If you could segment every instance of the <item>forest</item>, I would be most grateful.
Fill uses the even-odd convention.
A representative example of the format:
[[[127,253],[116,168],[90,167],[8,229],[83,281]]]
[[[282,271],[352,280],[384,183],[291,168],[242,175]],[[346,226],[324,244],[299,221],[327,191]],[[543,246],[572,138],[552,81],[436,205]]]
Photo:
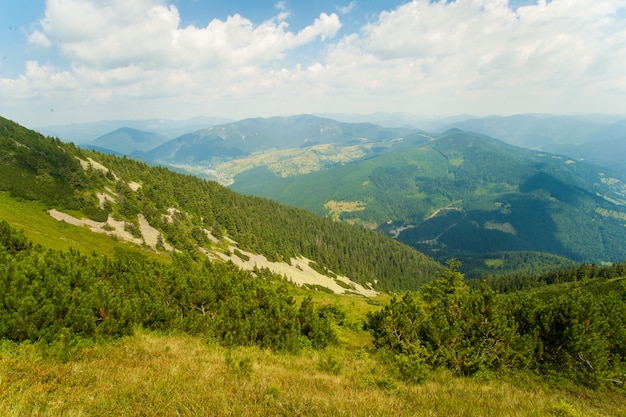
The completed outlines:
[[[285,352],[296,352],[306,347],[321,349],[338,342],[336,330],[345,315],[340,308],[315,306],[309,296],[296,303],[289,285],[281,277],[262,270],[249,273],[227,263],[194,260],[186,254],[175,255],[170,263],[121,256],[114,259],[99,255],[46,249],[33,243],[5,222],[0,222],[0,288],[2,293],[0,339],[61,345],[68,355],[82,338],[109,340],[131,334],[137,329],[179,331],[212,339],[225,346],[257,346]],[[528,291],[496,292],[485,279],[479,286],[470,287],[458,271],[459,261],[451,260],[439,278],[414,291],[393,298],[379,310],[369,313],[362,326],[371,333],[376,354],[389,361],[397,379],[420,384],[434,369],[445,368],[459,376],[518,369],[543,375],[562,377],[590,387],[612,386],[624,387],[626,380],[626,281],[606,286],[613,277],[624,276],[624,264],[608,267],[585,266],[535,279],[548,285],[568,281],[583,283],[600,280],[594,287],[579,285],[557,292],[536,293]]]
[[[626,288],[623,279],[615,285],[573,286],[562,291],[541,293],[517,291],[506,294],[497,293],[484,279],[479,286],[470,287],[458,270],[459,262],[451,259],[440,278],[420,288],[417,293],[409,292],[398,298],[393,298],[383,309],[368,316],[366,327],[371,331],[376,348],[388,350],[398,365],[398,371],[403,377],[418,380],[425,377],[429,369],[444,367],[461,376],[470,376],[481,372],[508,369],[522,369],[547,376],[558,376],[590,386],[614,385],[623,387],[626,382]],[[624,264],[615,267],[599,268],[597,276],[604,280],[617,272],[623,277]],[[582,283],[592,278],[579,276]],[[563,276],[571,276],[571,271],[564,271]]]
[[[49,343],[63,343],[70,347],[81,338],[109,339],[131,334],[136,327],[153,330],[182,331],[214,338],[226,345],[252,345],[293,352],[305,345],[324,347],[333,340],[333,333],[327,320],[306,300],[297,306],[283,279],[263,271],[253,274],[226,263],[197,262],[184,254],[176,255],[170,263],[121,256],[114,259],[94,254],[85,255],[75,251],[57,251],[34,245],[23,234],[2,221],[0,225],[0,289],[2,294],[0,332],[0,339]]]
[[[442,267],[436,261],[402,244],[375,232],[322,218],[304,210],[282,205],[264,198],[245,196],[234,192],[214,182],[173,172],[165,168],[111,155],[84,150],[26,129],[8,120],[0,118],[0,190],[8,192],[12,198],[40,201],[48,206],[72,212],[102,223],[110,216],[126,222],[129,231],[136,234],[139,230],[137,215],[142,214],[152,226],[159,230],[166,242],[194,257],[198,256],[200,247],[209,248],[211,243],[202,229],[208,230],[218,238],[227,237],[237,242],[239,248],[266,256],[269,261],[289,262],[292,257],[303,256],[313,261],[323,269],[347,276],[361,284],[374,285],[383,290],[416,288],[436,276]],[[96,193],[109,193],[113,199],[101,206]],[[106,171],[95,168],[91,162],[85,170],[79,161],[93,161],[106,167]],[[172,222],[164,220],[172,207],[178,211]],[[141,184],[139,188],[132,190],[129,183]]]
[[[623,402],[626,374],[626,268],[624,262],[602,265],[579,263],[534,252],[486,254],[494,265],[506,258],[530,271],[465,277],[457,260],[451,258],[447,267],[381,234],[257,197],[242,196],[215,183],[128,159],[79,149],[0,119],[0,188],[4,205],[19,205],[25,213],[11,211],[12,223],[0,218],[0,412],[9,415],[242,415],[327,415],[340,409],[349,415],[415,415],[414,411],[429,406],[439,415],[477,415],[489,409],[492,415],[619,415],[626,411]],[[343,273],[362,283],[377,283],[378,297],[341,296],[295,286],[262,267],[249,271],[202,255],[204,250],[221,250],[225,239],[237,241],[236,256],[244,250],[284,262],[297,255],[306,255],[321,273]],[[103,237],[108,255],[83,249],[59,249],[36,243],[40,233],[72,229],[74,240],[92,232],[87,229],[62,224],[30,230],[28,237],[20,226],[32,221],[52,222],[46,211],[51,207],[101,223],[112,217],[125,222],[130,233],[137,233],[140,213],[176,251],[127,244]],[[97,193],[112,196],[101,205]],[[211,241],[205,230],[219,239]]]

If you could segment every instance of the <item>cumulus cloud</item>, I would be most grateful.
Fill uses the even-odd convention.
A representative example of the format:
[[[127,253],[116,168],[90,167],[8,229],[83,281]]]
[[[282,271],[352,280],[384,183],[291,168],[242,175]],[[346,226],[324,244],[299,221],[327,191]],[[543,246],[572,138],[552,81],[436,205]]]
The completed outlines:
[[[362,77],[361,84],[376,87],[382,91],[392,91],[394,86],[402,85],[417,98],[427,94],[429,98],[450,105],[440,96],[448,96],[459,102],[465,100],[466,107],[473,107],[467,100],[474,100],[481,94],[483,111],[494,111],[499,107],[494,101],[512,101],[523,98],[527,111],[542,107],[542,95],[563,94],[561,111],[570,111],[572,103],[567,97],[573,92],[595,101],[600,91],[616,96],[625,92],[622,74],[626,74],[626,20],[618,12],[624,5],[624,0],[557,0],[511,9],[507,0],[458,0],[454,2],[417,0],[399,6],[396,10],[382,12],[377,19],[364,27],[360,35],[338,44],[328,59],[342,66],[358,59],[369,67],[371,71],[362,71],[360,66],[351,69],[355,77]],[[457,104],[451,111],[464,111]]]
[[[466,112],[487,113],[596,111],[609,112],[626,108],[626,0],[583,0],[521,1],[511,8],[507,0],[410,1],[378,14],[357,32],[337,36],[342,25],[338,15],[323,13],[300,31],[290,31],[284,1],[275,5],[279,15],[260,23],[239,14],[209,21],[205,26],[182,26],[178,8],[165,0],[47,0],[45,16],[27,39],[32,46],[56,48],[68,67],[55,68],[49,64],[29,62],[23,75],[15,79],[0,79],[0,104],[7,108],[17,108],[11,97],[46,97],[88,113],[91,109],[124,112],[124,117],[186,117],[200,113],[236,117],[322,111],[352,112],[397,111],[446,114]],[[300,65],[294,50],[307,44],[306,52],[319,48]],[[354,0],[338,12],[354,12]],[[109,116],[93,111],[91,119]]]
[[[354,0],[347,5],[345,6],[338,6],[337,9],[341,14],[347,14],[351,12],[354,8],[356,5],[356,1]]]
[[[35,30],[29,35],[28,40],[27,39],[29,45],[32,45],[38,47],[45,48],[49,48],[51,45],[51,43],[47,36],[41,32],[37,30]]]
[[[283,12],[276,18],[257,25],[239,14],[228,17],[225,21],[214,19],[205,27],[180,26],[181,19],[175,6],[166,4],[156,0],[114,0],[107,2],[91,0],[48,0],[45,18],[41,22],[42,31],[33,33],[32,37],[52,39],[60,48],[62,55],[76,64],[105,68],[111,68],[134,64],[172,67],[189,65],[228,66],[258,65],[281,58],[286,51],[312,41],[318,37],[324,39],[335,36],[341,25],[337,15],[322,13],[315,22],[298,33],[290,32],[285,20],[289,16]],[[284,11],[284,3],[280,2],[275,6]]]

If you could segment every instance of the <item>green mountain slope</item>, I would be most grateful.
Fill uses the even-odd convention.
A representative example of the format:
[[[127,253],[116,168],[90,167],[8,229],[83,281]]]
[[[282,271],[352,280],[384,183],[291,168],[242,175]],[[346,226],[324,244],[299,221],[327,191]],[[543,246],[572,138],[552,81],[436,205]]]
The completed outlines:
[[[11,198],[38,201],[57,219],[129,240],[158,252],[177,249],[199,258],[204,253],[216,259],[234,256],[243,259],[262,254],[267,261],[288,264],[303,258],[311,261],[308,265],[291,265],[302,269],[310,267],[331,277],[345,276],[354,282],[380,289],[413,289],[436,276],[441,268],[437,263],[407,246],[375,233],[322,218],[300,209],[286,207],[265,199],[240,195],[216,183],[190,176],[177,174],[160,167],[150,167],[134,160],[86,151],[56,139],[46,138],[5,119],[0,119],[0,190],[8,192]]]
[[[626,173],[626,163],[622,156],[626,151],[626,121],[623,117],[606,115],[528,115],[500,116],[492,116],[459,121],[445,125],[440,129],[445,130],[455,128],[485,134],[502,140],[510,144],[569,156],[573,158],[587,161],[610,169],[622,176]]]
[[[307,175],[280,178],[265,168],[257,168],[238,175],[232,188],[241,192],[263,196],[353,223],[357,223],[385,233],[442,259],[452,256],[475,259],[475,255],[505,251],[548,252],[578,261],[597,262],[626,260],[626,248],[623,244],[626,237],[626,188],[621,180],[610,177],[596,167],[557,156],[515,147],[483,135],[451,130],[426,143],[373,156],[367,159]]]
[[[103,149],[110,150],[120,154],[127,155],[134,153],[143,153],[160,145],[168,140],[161,135],[156,133],[138,130],[126,127],[123,127],[99,137],[88,145]]]
[[[178,137],[144,154],[144,158],[176,166],[185,165],[200,165],[213,168],[220,163],[257,154],[286,149],[304,149],[321,145],[332,144],[336,146],[354,146],[370,142],[378,142],[398,137],[416,131],[416,129],[398,128],[386,128],[368,123],[343,123],[328,119],[307,115],[296,116],[246,119],[241,121],[215,126]]]

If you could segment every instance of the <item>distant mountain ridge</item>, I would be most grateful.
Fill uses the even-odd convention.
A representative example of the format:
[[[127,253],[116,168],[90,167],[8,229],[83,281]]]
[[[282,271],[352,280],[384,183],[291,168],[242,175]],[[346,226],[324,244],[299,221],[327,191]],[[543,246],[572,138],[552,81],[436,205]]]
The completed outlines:
[[[507,143],[522,147],[546,151],[565,155],[578,159],[582,159],[601,166],[609,167],[622,174],[626,174],[626,159],[620,156],[626,154],[626,116],[600,115],[538,115],[526,114],[510,116],[493,116],[469,119],[439,125],[438,130],[443,131],[453,128],[480,133],[497,138]]]
[[[99,137],[86,146],[96,147],[102,150],[107,149],[123,155],[141,154],[160,145],[168,140],[168,139],[161,135],[156,133],[148,132],[126,127],[123,127]]]
[[[142,159],[177,168],[198,176],[216,180],[224,184],[230,184],[235,175],[248,165],[257,166],[260,160],[279,171],[288,172],[310,172],[363,157],[375,151],[377,144],[420,131],[412,128],[388,128],[368,123],[345,123],[309,115],[246,119],[236,122],[214,126],[175,138],[141,155]],[[288,166],[283,166],[283,161],[288,161]]]
[[[146,153],[145,157],[159,161],[171,163],[188,162],[195,163],[217,159],[227,160],[234,157],[272,149],[301,148],[319,144],[358,144],[368,140],[385,140],[417,131],[410,128],[387,128],[369,123],[344,123],[309,115],[245,119],[240,121],[211,127],[181,136]]]
[[[452,256],[475,259],[476,255],[507,251],[539,251],[587,262],[618,261],[626,259],[626,186],[623,180],[612,177],[598,167],[561,156],[516,147],[487,136],[454,129],[426,141],[376,155],[315,173],[282,178],[262,166],[239,174],[231,187],[238,191],[262,196],[375,229],[442,259]]]
[[[37,202],[45,207],[45,212],[39,207],[34,216],[50,216],[69,225],[77,226],[83,231],[90,230],[128,241],[142,249],[158,253],[183,252],[192,259],[230,262],[260,274],[267,268],[289,279],[304,277],[306,283],[314,288],[320,287],[343,293],[370,294],[378,289],[412,289],[435,278],[442,269],[440,264],[407,246],[373,232],[324,219],[304,210],[284,206],[266,199],[240,195],[214,182],[175,173],[163,167],[151,167],[130,158],[120,158],[110,154],[96,153],[44,136],[0,117],[0,191],[3,198]],[[18,218],[18,224],[27,222]]]
[[[90,142],[103,135],[107,134],[120,128],[131,128],[148,132],[159,134],[169,139],[209,126],[225,123],[232,121],[231,119],[215,117],[196,117],[185,120],[149,119],[139,120],[105,120],[93,122],[48,126],[35,127],[33,129],[45,135],[57,137],[66,142],[72,142],[78,144],[82,144]]]

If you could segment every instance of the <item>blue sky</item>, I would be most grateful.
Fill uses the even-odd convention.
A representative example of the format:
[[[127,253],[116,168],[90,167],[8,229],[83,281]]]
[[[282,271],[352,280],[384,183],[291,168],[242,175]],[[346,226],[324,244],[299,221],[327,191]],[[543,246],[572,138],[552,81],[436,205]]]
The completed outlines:
[[[626,0],[459,0],[453,1],[405,0],[231,1],[219,0],[0,0],[0,115],[31,127],[108,119],[170,118],[183,119],[201,115],[235,118],[325,112],[368,114],[379,111],[435,115],[471,114],[558,113],[626,113]]]

